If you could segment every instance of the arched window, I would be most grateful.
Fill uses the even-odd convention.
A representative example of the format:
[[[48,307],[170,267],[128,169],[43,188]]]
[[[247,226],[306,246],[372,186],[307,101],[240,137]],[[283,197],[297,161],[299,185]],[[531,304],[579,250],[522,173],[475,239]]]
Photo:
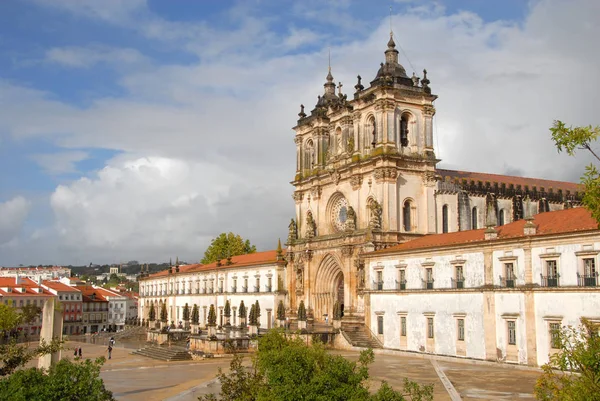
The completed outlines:
[[[315,163],[314,156],[314,148],[313,141],[310,139],[306,141],[304,148],[304,155],[303,168],[309,170],[313,168]]]
[[[449,214],[448,205],[443,205],[442,210],[442,232],[444,233],[448,233],[449,231],[448,227],[449,219]]]
[[[498,225],[501,226],[505,224],[505,213],[504,209],[500,209],[498,213]]]
[[[400,144],[403,148],[409,145],[409,141],[408,137],[409,131],[408,127],[409,123],[409,115],[407,114],[403,114],[401,118],[400,125]]]
[[[472,229],[478,229],[478,214],[477,207],[473,207],[472,210]]]
[[[412,231],[412,222],[411,215],[412,203],[409,199],[404,202],[403,209],[403,225],[404,231],[408,232]]]

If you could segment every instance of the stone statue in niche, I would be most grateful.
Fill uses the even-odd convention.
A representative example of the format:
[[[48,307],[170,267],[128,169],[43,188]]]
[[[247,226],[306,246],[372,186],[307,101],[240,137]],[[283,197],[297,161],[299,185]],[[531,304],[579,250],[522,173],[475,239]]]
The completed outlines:
[[[357,285],[358,289],[364,289],[365,285],[365,279],[364,262],[360,260],[355,260],[355,266],[357,270],[356,272],[357,280]]]
[[[290,223],[288,227],[289,228],[288,235],[288,243],[292,243],[293,241],[297,240],[297,225],[294,219],[292,218]]]
[[[306,223],[306,233],[305,237],[308,239],[313,239],[316,235],[316,222],[315,222],[311,211],[310,210],[307,212]]]
[[[354,144],[355,146],[354,138],[351,136],[348,141],[346,147],[346,149],[347,153],[352,154],[354,150]]]
[[[347,209],[347,218],[345,224],[345,226],[346,230],[350,231],[354,231],[356,228],[356,214],[354,210],[350,205]]]
[[[296,270],[296,288],[298,291],[302,291],[303,289],[303,267],[301,264]]]
[[[382,208],[378,201],[374,200],[370,203],[369,207],[371,214],[370,218],[369,227],[372,229],[381,229]]]

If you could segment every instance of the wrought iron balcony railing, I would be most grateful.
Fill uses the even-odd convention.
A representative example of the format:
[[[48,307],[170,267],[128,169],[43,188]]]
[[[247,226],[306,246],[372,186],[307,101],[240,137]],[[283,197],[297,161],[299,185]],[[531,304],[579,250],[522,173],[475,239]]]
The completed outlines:
[[[541,285],[544,287],[557,287],[561,284],[559,282],[560,276],[560,274],[554,275],[545,276],[541,274],[540,273],[541,279]]]
[[[577,273],[578,281],[578,286],[583,287],[594,287],[598,285],[598,272],[594,272],[596,273],[588,274],[583,274]]]

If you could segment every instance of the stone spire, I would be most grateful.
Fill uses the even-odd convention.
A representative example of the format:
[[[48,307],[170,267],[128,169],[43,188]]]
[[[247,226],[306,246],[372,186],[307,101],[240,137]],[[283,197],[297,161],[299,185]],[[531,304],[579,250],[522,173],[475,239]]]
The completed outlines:
[[[334,82],[334,79],[331,72],[331,66],[329,66],[328,73],[326,77],[326,83],[324,84],[325,92],[325,97],[334,96],[335,96],[335,90],[336,86]]]
[[[399,52],[394,48],[396,47],[395,43],[393,39],[393,34],[394,33],[390,32],[390,38],[387,44],[388,48],[385,52],[386,63],[391,64],[393,63],[398,64],[398,54]]]

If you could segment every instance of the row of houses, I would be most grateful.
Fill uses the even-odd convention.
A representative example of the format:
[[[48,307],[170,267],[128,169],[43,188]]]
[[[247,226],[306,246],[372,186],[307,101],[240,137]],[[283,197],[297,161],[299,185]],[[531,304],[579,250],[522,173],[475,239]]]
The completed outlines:
[[[114,331],[123,329],[127,320],[137,317],[137,294],[107,289],[87,284],[75,278],[65,277],[58,280],[45,280],[39,279],[35,281],[29,278],[17,277],[0,277],[0,303],[17,308],[31,305],[43,308],[45,302],[54,296],[63,312],[63,335],[87,334],[106,330]],[[11,335],[36,336],[40,334],[42,324],[41,315],[31,322],[22,324],[11,333],[4,333],[5,338]]]

